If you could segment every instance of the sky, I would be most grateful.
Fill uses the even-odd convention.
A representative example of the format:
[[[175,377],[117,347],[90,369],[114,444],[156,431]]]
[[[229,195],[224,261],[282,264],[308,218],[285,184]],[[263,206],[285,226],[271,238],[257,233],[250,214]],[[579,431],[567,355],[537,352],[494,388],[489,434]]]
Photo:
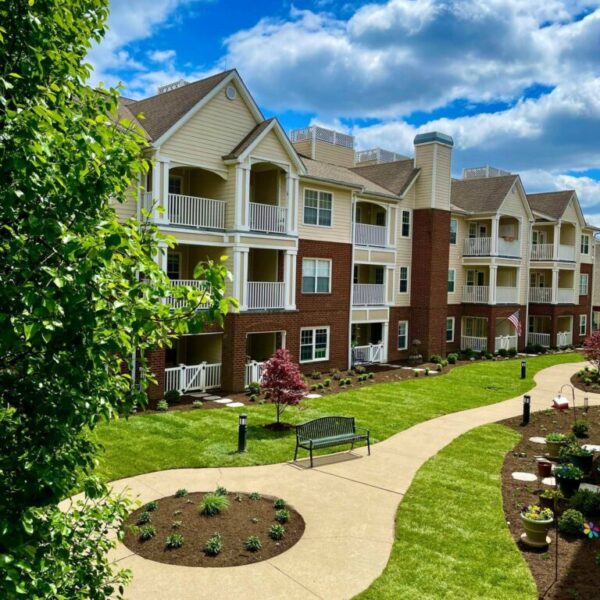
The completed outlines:
[[[189,82],[229,68],[237,68],[266,117],[277,116],[286,130],[315,123],[355,135],[357,149],[380,147],[413,156],[413,137],[420,132],[438,130],[454,137],[453,174],[460,177],[463,167],[490,165],[520,174],[528,192],[575,188],[588,221],[600,227],[600,0],[395,0],[368,2],[327,0],[265,1],[213,0],[111,0],[110,27],[102,43],[91,49],[88,59],[93,67],[92,83],[122,84],[124,96],[139,98],[155,94],[158,86],[183,78]]]

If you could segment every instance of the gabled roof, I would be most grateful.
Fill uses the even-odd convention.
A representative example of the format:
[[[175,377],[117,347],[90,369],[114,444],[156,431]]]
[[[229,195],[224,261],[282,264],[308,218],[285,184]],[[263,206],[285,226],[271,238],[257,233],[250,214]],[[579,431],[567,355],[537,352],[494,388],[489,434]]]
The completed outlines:
[[[477,178],[462,180],[452,180],[451,187],[451,204],[469,213],[492,213],[497,212],[510,190],[517,180],[517,176],[512,174],[504,176],[484,178]]]
[[[147,133],[150,140],[154,141],[158,139],[172,127],[197,104],[230,75],[235,70],[229,70],[160,94],[135,102],[124,98],[124,104],[134,117],[143,112],[144,119],[140,119],[142,126]]]
[[[261,135],[275,119],[274,117],[263,121],[255,126],[240,142],[228,155],[221,157],[225,160],[230,160],[235,159],[242,155],[244,151],[251,147],[255,141],[259,139]]]
[[[527,194],[527,198],[531,208],[535,212],[548,217],[554,220],[559,220],[564,213],[574,193],[574,190],[562,190],[564,191],[547,192],[531,194]]]
[[[381,186],[396,195],[402,196],[410,186],[421,170],[414,167],[414,162],[411,158],[402,160],[370,165],[353,167],[351,170],[363,177]]]

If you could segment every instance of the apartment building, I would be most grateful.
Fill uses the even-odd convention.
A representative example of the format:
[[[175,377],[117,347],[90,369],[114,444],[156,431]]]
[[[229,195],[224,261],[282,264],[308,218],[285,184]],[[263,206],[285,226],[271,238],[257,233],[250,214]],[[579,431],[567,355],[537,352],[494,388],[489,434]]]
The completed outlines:
[[[437,132],[416,135],[412,159],[380,149],[356,152],[352,136],[315,126],[292,131],[289,138],[276,119],[265,119],[237,72],[233,69],[193,83],[179,82],[144,100],[122,100],[121,113],[144,128],[153,165],[142,194],[116,207],[121,217],[138,216],[141,208],[161,207],[152,217],[162,230],[176,237],[178,245],[158,258],[175,285],[201,285],[191,277],[196,263],[226,255],[234,278],[229,292],[240,300],[240,312],[226,316],[224,327],[180,338],[172,349],[154,352],[150,361],[159,383],[149,393],[156,399],[167,389],[191,390],[217,388],[235,392],[260,376],[262,364],[278,347],[287,347],[305,372],[347,367],[357,363],[383,363],[407,358],[415,338],[424,357],[467,347],[481,351],[525,346],[526,341],[551,346],[580,342],[591,324],[594,243],[593,230],[585,224],[575,192],[526,195],[518,175],[469,169],[460,181],[451,179],[452,138]],[[524,329],[518,337],[509,317],[518,310]]]

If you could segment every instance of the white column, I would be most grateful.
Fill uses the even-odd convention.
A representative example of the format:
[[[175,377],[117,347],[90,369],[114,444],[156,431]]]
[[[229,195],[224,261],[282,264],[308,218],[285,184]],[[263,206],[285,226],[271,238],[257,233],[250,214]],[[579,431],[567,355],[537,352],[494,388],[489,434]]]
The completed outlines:
[[[251,165],[243,165],[243,196],[242,209],[241,230],[250,230],[250,189],[251,169]]]
[[[397,216],[397,212],[396,207],[388,206],[386,213],[387,238],[389,246],[394,247],[396,246],[395,233],[396,228],[395,225]]]
[[[284,251],[284,278],[285,310],[295,310],[296,308],[295,300],[296,296],[296,268],[297,250],[293,249]]]
[[[162,271],[167,272],[167,255],[168,249],[167,245],[163,242],[159,242],[157,255],[155,256],[155,260],[158,265]]]
[[[497,265],[490,265],[489,272],[489,288],[488,303],[491,305],[496,304],[497,289]]]
[[[557,268],[553,268],[552,271],[552,290],[551,303],[553,304],[557,304],[557,293],[558,287],[559,269]]]
[[[385,298],[386,304],[390,305],[394,305],[394,285],[394,271],[395,267],[392,265],[387,265],[386,268],[384,281],[385,285]],[[409,276],[410,278],[410,271]]]
[[[298,224],[299,214],[302,209],[302,199],[300,196],[300,191],[299,178],[296,177],[294,181],[294,196],[296,200],[295,207],[293,214],[293,231],[296,235],[298,231]]]
[[[298,177],[288,172],[286,176],[287,202],[286,229],[286,233],[293,235],[297,235],[296,223],[297,203],[297,187]]]
[[[233,295],[239,300],[240,310],[247,310],[247,291],[248,269],[248,260],[249,248],[245,247],[236,247],[233,251]]]
[[[233,226],[235,230],[239,230],[242,228],[243,206],[244,182],[244,171],[243,166],[239,164],[235,166],[235,181],[234,224]]]
[[[161,185],[160,187],[161,165],[159,162],[155,162],[152,167],[152,192],[151,205],[146,207],[150,211],[151,209],[152,219],[154,221],[158,221],[160,216],[157,210],[160,203]]]
[[[558,261],[559,253],[560,239],[561,221],[554,225],[554,242],[553,259]]]
[[[385,321],[382,325],[382,338],[383,336],[382,343],[383,341],[382,362],[387,364],[388,356],[388,349],[389,327],[389,322]]]
[[[499,220],[501,216],[497,215],[492,218],[491,239],[491,250],[490,248],[491,255],[496,256],[498,255],[499,230]]]

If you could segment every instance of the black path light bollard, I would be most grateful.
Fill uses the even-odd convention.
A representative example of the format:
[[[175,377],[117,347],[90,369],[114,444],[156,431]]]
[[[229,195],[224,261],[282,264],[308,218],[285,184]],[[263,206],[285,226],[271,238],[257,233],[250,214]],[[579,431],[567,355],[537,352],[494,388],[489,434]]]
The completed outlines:
[[[531,395],[523,395],[523,410],[522,425],[528,425],[530,420]]]
[[[521,362],[521,379],[525,379],[526,377],[526,362],[527,361],[523,360]]]
[[[239,414],[238,437],[238,452],[241,453],[246,452],[247,434],[247,414]]]

